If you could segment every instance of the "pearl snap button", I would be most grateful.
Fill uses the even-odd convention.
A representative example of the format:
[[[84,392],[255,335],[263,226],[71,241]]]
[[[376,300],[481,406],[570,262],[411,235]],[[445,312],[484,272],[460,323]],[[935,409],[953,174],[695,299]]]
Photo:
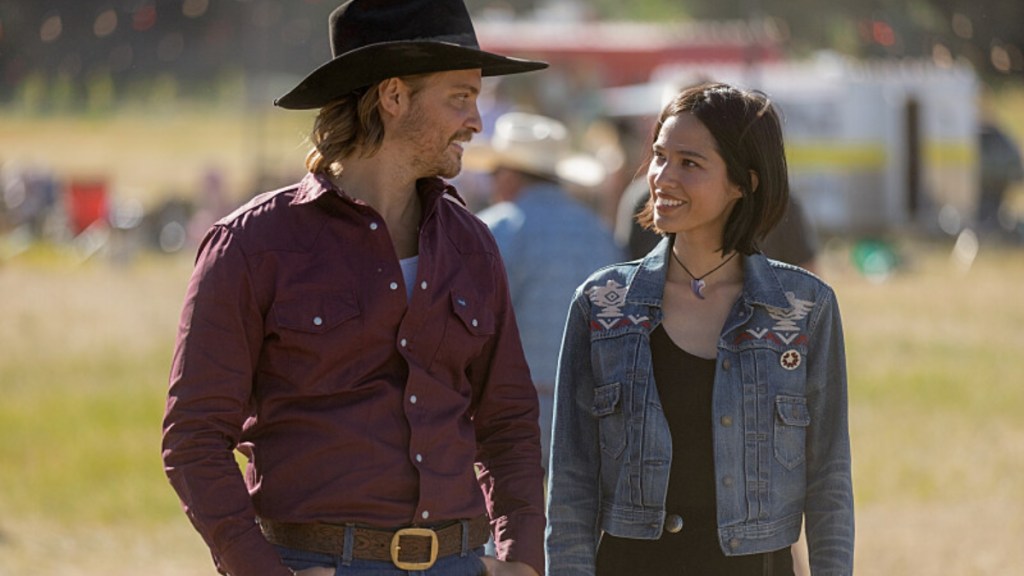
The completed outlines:
[[[421,513],[421,517],[424,519],[428,519],[430,515],[429,511],[426,511],[426,510]]]
[[[390,285],[389,284],[391,290],[397,290],[398,288],[398,283],[396,282],[391,282]]]
[[[323,319],[319,316],[317,316],[313,318],[313,324],[317,326],[321,326],[323,323]]]
[[[416,395],[411,395],[410,398],[410,403],[415,404],[417,403],[418,399]]]
[[[672,514],[666,518],[665,525],[665,531],[672,533],[678,533],[683,529],[684,522],[680,515]]]
[[[369,226],[371,230],[377,230],[379,226],[378,225],[376,222],[372,222]]]

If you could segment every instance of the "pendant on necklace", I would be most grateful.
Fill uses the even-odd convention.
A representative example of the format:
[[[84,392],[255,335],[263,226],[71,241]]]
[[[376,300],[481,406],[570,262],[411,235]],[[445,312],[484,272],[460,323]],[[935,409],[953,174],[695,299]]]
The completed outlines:
[[[702,279],[691,279],[691,289],[694,294],[700,299],[705,299],[705,296],[703,294],[703,290],[706,286],[706,282]]]

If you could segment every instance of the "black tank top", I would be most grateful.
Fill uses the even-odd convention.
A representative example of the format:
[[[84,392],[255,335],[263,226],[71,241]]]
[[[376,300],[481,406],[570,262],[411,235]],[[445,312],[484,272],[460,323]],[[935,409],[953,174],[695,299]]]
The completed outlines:
[[[664,532],[658,540],[639,540],[603,535],[597,557],[597,576],[765,576],[793,576],[792,557],[788,547],[773,553],[728,557],[722,552],[717,535],[716,503],[712,434],[712,394],[716,360],[697,357],[677,347],[660,325],[651,335],[653,374],[661,402],[672,436],[672,460],[665,514],[682,517],[683,527],[678,533]]]

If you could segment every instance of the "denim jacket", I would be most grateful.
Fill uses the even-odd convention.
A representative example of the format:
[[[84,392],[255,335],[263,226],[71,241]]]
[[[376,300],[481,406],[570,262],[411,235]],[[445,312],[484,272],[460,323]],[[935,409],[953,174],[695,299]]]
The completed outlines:
[[[811,568],[815,576],[853,574],[854,520],[844,344],[839,311],[833,290],[807,271],[755,254],[744,258],[744,286],[723,327],[718,344],[712,413],[719,546],[727,556],[760,553],[786,548],[796,541],[805,515]],[[558,371],[549,482],[546,573],[560,576],[593,575],[600,534],[654,540],[662,535],[673,443],[652,375],[650,335],[663,319],[662,301],[671,241],[665,238],[645,259],[602,268],[577,289],[566,322]]]

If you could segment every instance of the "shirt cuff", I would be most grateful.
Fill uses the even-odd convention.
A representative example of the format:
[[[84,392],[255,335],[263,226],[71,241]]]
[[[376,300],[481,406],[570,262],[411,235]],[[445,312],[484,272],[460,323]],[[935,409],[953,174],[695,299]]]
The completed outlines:
[[[263,576],[294,576],[293,572],[283,564],[280,556],[274,548],[262,535],[258,528],[255,527],[241,539],[220,551],[215,557],[220,570],[232,576],[242,576],[252,574],[259,574]]]
[[[544,532],[546,523],[543,515],[529,514],[517,515],[513,521],[504,518],[497,521],[496,526],[497,541],[496,546],[498,560],[520,562],[530,565],[540,576],[544,576],[545,561],[544,550]]]

